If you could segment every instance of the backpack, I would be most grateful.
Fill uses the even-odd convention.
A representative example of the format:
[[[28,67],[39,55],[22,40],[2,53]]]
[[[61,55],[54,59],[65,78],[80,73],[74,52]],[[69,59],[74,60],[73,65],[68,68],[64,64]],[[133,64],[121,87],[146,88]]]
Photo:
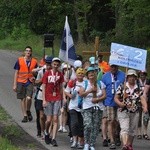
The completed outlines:
[[[83,103],[83,97],[82,97],[78,95],[78,108],[80,108],[81,110]],[[85,87],[84,87],[86,91],[88,84],[88,80],[84,80],[85,84]],[[99,80],[97,80],[97,83],[101,90],[101,81]]]

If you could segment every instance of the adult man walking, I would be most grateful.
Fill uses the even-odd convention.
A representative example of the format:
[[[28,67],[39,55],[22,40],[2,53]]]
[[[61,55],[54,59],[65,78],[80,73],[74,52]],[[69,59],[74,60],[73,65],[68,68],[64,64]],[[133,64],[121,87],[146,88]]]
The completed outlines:
[[[44,112],[46,116],[45,131],[45,140],[46,144],[50,144],[50,142],[53,146],[57,146],[56,137],[57,130],[58,124],[58,116],[60,112],[62,96],[63,94],[63,86],[64,78],[63,74],[59,71],[58,70],[61,64],[61,62],[59,58],[55,57],[52,61],[52,69],[46,72],[43,77],[42,81],[43,85],[42,86],[43,102]],[[50,137],[49,132],[49,128],[52,123],[52,138]]]
[[[110,145],[110,149],[114,149],[116,148],[115,143],[115,128],[113,127],[117,127],[116,116],[117,110],[117,106],[114,100],[115,93],[118,86],[122,83],[124,83],[125,77],[125,73],[119,70],[117,65],[110,65],[110,71],[104,74],[102,78],[103,83],[106,85],[106,96],[107,94],[105,101],[104,99],[104,104],[106,107],[106,113],[105,111],[106,116],[104,117],[102,122],[104,123],[102,125],[103,131],[108,131],[107,130],[107,125],[108,123],[108,128],[109,136],[111,144]],[[104,141],[103,142],[103,146],[108,146],[108,142],[106,138],[106,132],[105,133],[103,132],[103,137]],[[118,137],[119,139],[119,135],[118,133]]]
[[[37,67],[37,60],[33,58],[32,57],[32,48],[29,46],[28,45],[25,49],[25,51],[24,56],[18,58],[18,60],[16,62],[14,67],[15,71],[14,78],[13,89],[17,94],[17,99],[20,99],[21,101],[21,106],[22,112],[24,117],[22,121],[24,123],[28,121],[32,121],[33,118],[31,113],[30,110],[32,97],[33,91],[33,85],[34,79],[35,79],[33,75],[32,70]]]

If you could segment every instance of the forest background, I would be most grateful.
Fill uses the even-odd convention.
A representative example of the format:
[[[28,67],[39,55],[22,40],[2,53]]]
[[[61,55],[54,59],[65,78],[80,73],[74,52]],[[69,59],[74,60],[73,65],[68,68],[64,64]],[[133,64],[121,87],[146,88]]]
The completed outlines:
[[[135,47],[150,50],[150,4],[149,0],[20,0],[0,0],[0,47],[4,49],[10,49],[21,50],[27,45],[31,45],[35,49],[35,53],[39,54],[39,52],[43,47],[43,35],[46,33],[53,33],[55,36],[54,44],[55,54],[58,54],[60,47],[61,39],[64,27],[65,20],[65,16],[67,15],[77,53],[81,54],[83,50],[92,50],[94,41],[96,36],[100,37],[100,51],[110,51],[110,46],[111,42],[114,42]]]

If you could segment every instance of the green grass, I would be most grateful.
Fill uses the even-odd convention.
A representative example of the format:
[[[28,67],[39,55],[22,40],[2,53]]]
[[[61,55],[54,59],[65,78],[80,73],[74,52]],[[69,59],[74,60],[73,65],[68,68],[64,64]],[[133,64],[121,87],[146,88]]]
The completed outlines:
[[[7,137],[12,136],[15,138],[15,137],[19,137],[21,134],[21,130],[17,128],[17,126],[11,122],[8,121],[11,119],[11,118],[4,109],[0,106],[0,124],[4,124],[3,132],[2,136],[3,134],[3,137],[0,136],[0,150],[20,150],[20,149],[13,145],[12,144],[10,141],[10,140],[7,139]]]
[[[30,46],[33,48],[33,56],[40,57],[40,59],[43,55],[44,43],[43,36],[29,35],[29,36],[25,38],[21,38],[14,40],[13,38],[9,37],[8,37],[4,39],[0,40],[0,49],[9,50],[14,50],[21,51],[23,52],[25,47],[29,45]],[[94,52],[94,43],[89,43],[87,44],[83,43],[79,42],[81,43],[75,43],[76,53],[82,55],[82,51],[88,51],[93,50]],[[61,39],[55,37],[54,42],[54,55],[57,56],[58,56],[60,48],[61,43]],[[45,48],[45,54],[48,55],[52,55],[52,48]],[[84,56],[84,58],[87,58],[89,56]]]
[[[17,146],[12,145],[10,141],[6,138],[2,138],[0,135],[0,150],[20,150],[20,148],[15,147]]]

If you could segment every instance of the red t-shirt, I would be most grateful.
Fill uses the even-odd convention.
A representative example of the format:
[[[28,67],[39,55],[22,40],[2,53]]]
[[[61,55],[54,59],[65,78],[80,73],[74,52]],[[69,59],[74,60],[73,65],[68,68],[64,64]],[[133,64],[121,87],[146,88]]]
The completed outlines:
[[[57,101],[62,99],[62,95],[61,94],[63,93],[60,93],[60,87],[62,87],[62,83],[64,82],[64,78],[63,74],[59,71],[55,72],[52,71],[54,70],[52,70],[45,72],[45,73],[42,79],[42,83],[45,84],[46,84],[45,93],[45,100],[48,101]]]

